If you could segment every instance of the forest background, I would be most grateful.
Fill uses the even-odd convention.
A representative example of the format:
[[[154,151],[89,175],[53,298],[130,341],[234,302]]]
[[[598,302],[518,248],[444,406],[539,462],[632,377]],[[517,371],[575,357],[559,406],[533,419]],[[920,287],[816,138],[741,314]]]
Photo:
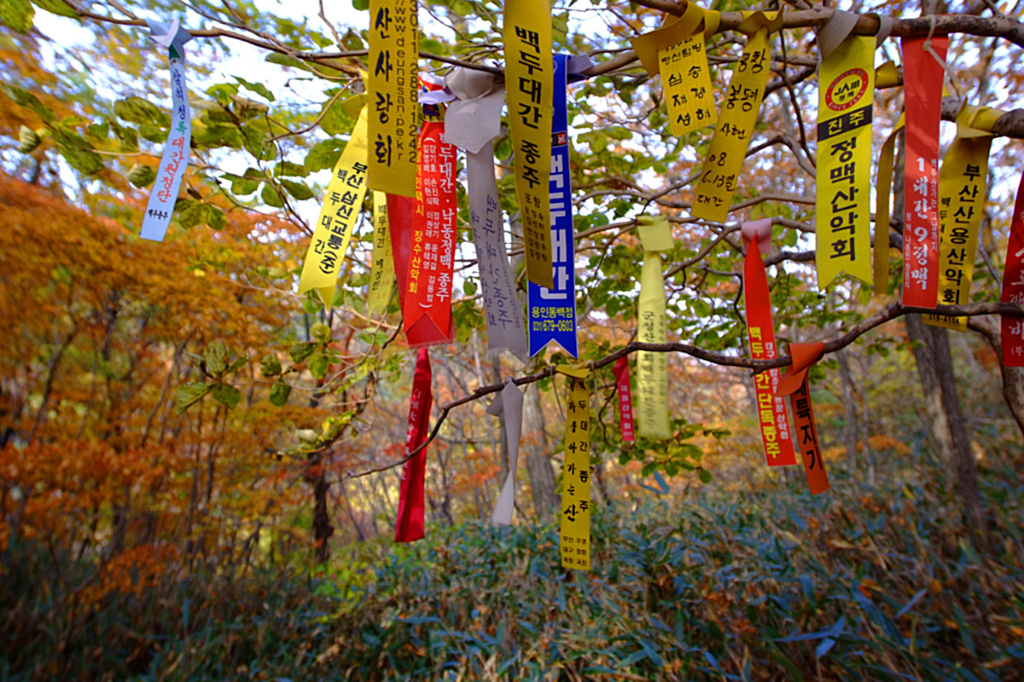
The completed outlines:
[[[412,369],[395,298],[385,316],[366,313],[371,225],[364,219],[344,264],[333,308],[294,290],[326,178],[355,123],[344,102],[359,91],[368,20],[367,4],[236,2],[95,2],[2,0],[0,304],[7,327],[0,369],[0,679],[653,679],[1020,679],[1024,668],[1024,563],[1021,467],[1024,394],[1021,370],[1002,367],[995,311],[1018,172],[1019,111],[1005,117],[992,149],[968,333],[925,327],[898,305],[901,179],[896,177],[891,288],[880,296],[848,277],[821,293],[815,281],[813,227],[817,55],[813,28],[829,17],[829,5],[787,4],[791,22],[772,39],[772,80],[728,224],[690,218],[694,176],[706,154],[710,128],[678,139],[668,134],[661,83],[632,60],[628,41],[683,7],[659,1],[555,3],[555,51],[591,55],[596,65],[569,93],[581,359],[594,363],[595,453],[594,571],[576,574],[558,568],[557,513],[565,385],[547,369],[568,356],[553,348],[529,363],[490,358],[461,188],[459,281],[453,306],[457,343],[433,349],[436,438],[429,444],[427,540],[404,547],[392,543]],[[812,499],[800,470],[770,471],[764,464],[743,321],[740,220],[771,217],[779,253],[767,261],[779,341],[838,340],[811,374],[816,416],[834,489]],[[610,355],[635,340],[640,250],[633,219],[642,210],[670,215],[677,246],[666,254],[673,438],[624,444],[619,436]],[[943,117],[952,122],[958,102],[1017,110],[1024,87],[1016,64],[1024,37],[1016,2],[856,4],[843,9],[901,17],[940,13],[939,32],[953,31],[949,60],[957,78]],[[169,123],[166,60],[140,21],[176,17],[199,36],[187,45],[194,148],[166,242],[141,242],[137,231]],[[457,64],[501,70],[501,3],[446,0],[421,4],[421,68],[441,75]],[[507,376],[528,377],[516,524],[494,529],[487,522],[508,465],[500,422],[484,412],[487,397]],[[708,44],[713,81],[724,92],[745,37],[724,27]],[[902,106],[901,87],[875,94],[875,147],[890,133]],[[505,133],[495,142],[504,215],[517,215],[510,144]],[[890,37],[876,57],[900,62],[898,41]],[[904,20],[893,34],[926,32],[930,22]],[[521,252],[514,219],[508,226],[514,263]],[[718,2],[723,13],[747,8],[738,2]]]

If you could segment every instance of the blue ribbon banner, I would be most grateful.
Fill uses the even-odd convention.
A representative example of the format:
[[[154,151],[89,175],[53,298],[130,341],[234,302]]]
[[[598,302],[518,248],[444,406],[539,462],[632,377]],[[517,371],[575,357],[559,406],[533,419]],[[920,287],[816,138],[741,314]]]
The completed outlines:
[[[551,172],[549,188],[554,289],[547,289],[528,282],[528,325],[530,356],[537,355],[552,339],[574,358],[578,357],[574,270],[574,244],[567,123],[567,69],[568,55],[554,55],[553,108]]]

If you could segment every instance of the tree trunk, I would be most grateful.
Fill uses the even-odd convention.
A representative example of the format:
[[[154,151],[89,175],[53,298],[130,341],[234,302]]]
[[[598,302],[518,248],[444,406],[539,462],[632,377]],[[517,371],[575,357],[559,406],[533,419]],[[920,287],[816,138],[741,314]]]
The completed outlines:
[[[1002,392],[1005,402],[1018,426],[1024,436],[1024,367],[1007,367],[1003,364],[1000,334],[1000,323],[998,318],[975,317],[968,320],[968,328],[981,334],[986,340],[997,356],[1000,366],[1002,378]]]
[[[908,332],[915,342],[913,350],[925,398],[932,436],[949,479],[955,486],[961,498],[972,543],[979,549],[988,548],[988,530],[986,517],[978,486],[976,466],[970,446],[966,422],[959,402],[946,329],[924,324],[920,315],[914,314],[906,317]]]
[[[538,385],[534,382],[528,386],[525,394],[523,422],[523,446],[526,456],[528,474],[533,504],[536,517],[543,521],[550,521],[558,504],[555,488],[555,475],[546,438],[545,424]]]

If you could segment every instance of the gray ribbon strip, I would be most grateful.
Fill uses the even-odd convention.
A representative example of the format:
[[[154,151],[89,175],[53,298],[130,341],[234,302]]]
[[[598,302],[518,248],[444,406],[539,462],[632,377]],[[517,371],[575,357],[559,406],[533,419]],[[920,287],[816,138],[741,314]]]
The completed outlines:
[[[469,183],[469,197],[470,219],[477,256],[484,303],[484,314],[488,331],[488,356],[508,350],[521,359],[525,358],[528,350],[522,307],[516,292],[515,278],[505,249],[502,214],[499,201],[494,171],[493,140],[487,140],[478,152],[467,152],[467,172]]]
[[[511,525],[515,502],[515,483],[523,414],[523,394],[509,377],[502,391],[487,409],[488,413],[495,416],[503,415],[507,439],[509,458],[509,470],[491,517],[492,525]]]

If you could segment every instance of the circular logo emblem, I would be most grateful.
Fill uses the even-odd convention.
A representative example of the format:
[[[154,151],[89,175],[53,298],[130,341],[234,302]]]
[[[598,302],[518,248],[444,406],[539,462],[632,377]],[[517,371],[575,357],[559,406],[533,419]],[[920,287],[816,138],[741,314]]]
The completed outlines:
[[[852,107],[861,99],[868,87],[868,74],[864,69],[854,68],[843,73],[833,80],[826,91],[825,102],[829,109],[835,111],[843,111]]]

